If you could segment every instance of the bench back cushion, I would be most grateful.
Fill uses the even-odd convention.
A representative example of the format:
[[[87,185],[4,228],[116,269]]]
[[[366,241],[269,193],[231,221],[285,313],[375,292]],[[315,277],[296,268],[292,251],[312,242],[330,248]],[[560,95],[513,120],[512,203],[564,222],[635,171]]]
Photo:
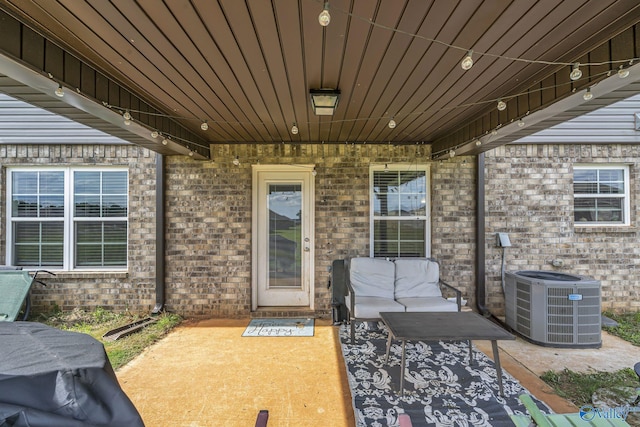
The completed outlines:
[[[394,291],[395,267],[393,262],[383,259],[359,257],[351,259],[349,271],[351,284],[356,296],[369,296],[389,298],[394,299]]]
[[[395,299],[417,297],[431,297],[442,296],[439,284],[439,267],[437,262],[425,259],[399,259],[395,261]]]

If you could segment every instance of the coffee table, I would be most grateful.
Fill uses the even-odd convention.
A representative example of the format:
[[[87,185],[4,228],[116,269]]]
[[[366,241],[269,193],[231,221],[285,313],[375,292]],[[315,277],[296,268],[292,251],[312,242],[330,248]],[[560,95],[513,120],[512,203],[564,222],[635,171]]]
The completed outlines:
[[[473,364],[473,354],[471,344],[473,340],[491,340],[500,395],[504,397],[502,378],[502,372],[499,359],[497,340],[515,340],[515,336],[479,314],[472,312],[381,312],[380,317],[389,330],[385,359],[385,364],[388,360],[392,339],[402,341],[402,350],[400,384],[400,394],[404,395],[404,379],[406,348],[405,347],[406,341],[469,341],[469,351],[470,365]]]

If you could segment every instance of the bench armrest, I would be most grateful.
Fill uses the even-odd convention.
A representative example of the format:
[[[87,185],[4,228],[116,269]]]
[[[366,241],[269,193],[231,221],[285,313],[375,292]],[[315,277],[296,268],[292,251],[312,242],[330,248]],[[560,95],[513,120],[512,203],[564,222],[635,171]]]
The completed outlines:
[[[439,284],[455,292],[456,296],[456,302],[458,307],[458,311],[461,311],[461,308],[462,292],[456,288],[442,280],[439,280]]]

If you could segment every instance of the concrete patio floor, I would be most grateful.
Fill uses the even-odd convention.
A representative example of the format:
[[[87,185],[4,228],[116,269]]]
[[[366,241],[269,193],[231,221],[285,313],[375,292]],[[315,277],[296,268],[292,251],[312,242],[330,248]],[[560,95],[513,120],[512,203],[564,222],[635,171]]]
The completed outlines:
[[[185,323],[116,373],[122,387],[138,409],[147,426],[253,426],[260,409],[269,409],[269,427],[318,426],[347,427],[355,424],[350,393],[338,336],[338,329],[327,320],[317,319],[314,337],[240,337],[250,319],[213,319],[204,321]],[[577,412],[576,407],[553,393],[537,376],[548,369],[559,370],[566,367],[576,371],[595,370],[612,370],[633,366],[639,354],[638,348],[603,332],[603,347],[599,349],[561,349],[540,347],[521,340],[499,342],[502,366],[533,394],[558,413]],[[490,342],[473,342],[478,348],[491,357]]]

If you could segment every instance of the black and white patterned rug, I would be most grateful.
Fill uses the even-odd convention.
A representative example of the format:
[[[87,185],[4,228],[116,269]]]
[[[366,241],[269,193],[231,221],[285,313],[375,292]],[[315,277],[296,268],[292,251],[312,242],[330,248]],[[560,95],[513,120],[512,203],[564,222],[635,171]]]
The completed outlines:
[[[399,388],[401,353],[400,341],[392,344],[388,363],[384,362],[388,334],[383,323],[357,323],[355,344],[350,344],[349,327],[343,324],[340,329],[340,339],[352,396],[357,427],[398,427],[398,414],[405,413],[410,416],[413,426],[514,426],[510,419],[510,414],[526,414],[526,410],[518,399],[519,394],[530,393],[505,371],[503,378],[504,397],[499,395],[495,364],[485,354],[473,347],[474,363],[469,367],[469,351],[467,342],[406,342],[405,389],[404,396],[400,397]],[[541,410],[546,413],[551,412],[545,404],[535,400]]]

